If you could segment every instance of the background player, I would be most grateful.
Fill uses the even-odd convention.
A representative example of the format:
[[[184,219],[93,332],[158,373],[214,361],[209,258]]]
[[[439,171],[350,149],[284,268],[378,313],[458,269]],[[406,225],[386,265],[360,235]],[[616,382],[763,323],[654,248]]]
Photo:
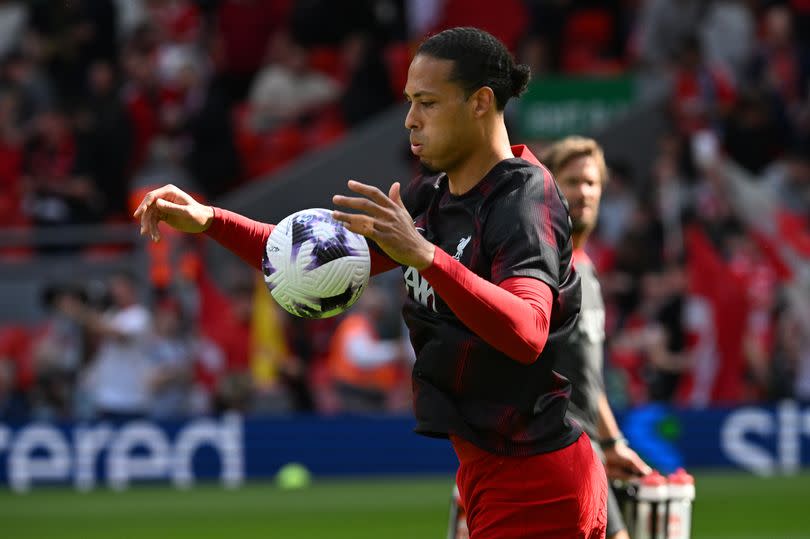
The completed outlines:
[[[450,438],[460,459],[458,481],[473,539],[523,537],[604,537],[607,487],[604,472],[585,434],[564,418],[571,386],[551,370],[562,341],[574,325],[579,307],[579,280],[571,268],[571,233],[565,203],[551,176],[524,147],[510,147],[503,117],[505,102],[524,91],[530,74],[525,66],[517,66],[503,44],[485,32],[472,28],[454,28],[432,36],[421,45],[409,69],[405,95],[412,104],[404,123],[410,134],[412,151],[434,173],[415,179],[403,197],[396,182],[386,194],[374,187],[350,180],[348,187],[362,197],[335,196],[334,203],[362,213],[334,213],[349,229],[367,236],[379,250],[372,256],[372,274],[402,266],[409,297],[403,310],[417,358],[413,373],[416,431],[424,435]],[[201,205],[172,185],[148,193],[134,214],[141,219],[141,232],[159,241],[159,220],[186,232],[205,232],[258,268],[271,227],[223,210]]]
[[[582,294],[581,310],[576,329],[569,334],[563,346],[564,351],[555,365],[555,370],[569,379],[573,388],[568,414],[581,424],[593,441],[597,441],[603,453],[608,477],[612,479],[626,479],[649,473],[650,469],[628,445],[617,424],[606,397],[603,380],[605,325],[605,313],[600,286],[594,266],[584,249],[588,237],[597,224],[598,211],[603,187],[609,177],[602,149],[594,139],[579,137],[568,137],[557,142],[543,153],[541,160],[552,172],[568,202],[572,223],[573,259],[575,267],[581,278]],[[628,536],[615,495],[609,490],[607,538],[626,539]]]

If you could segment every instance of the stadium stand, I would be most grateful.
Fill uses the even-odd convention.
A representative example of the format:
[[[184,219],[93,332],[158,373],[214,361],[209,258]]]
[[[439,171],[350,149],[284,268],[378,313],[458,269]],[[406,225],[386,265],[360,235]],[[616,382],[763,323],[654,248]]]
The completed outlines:
[[[406,145],[400,96],[413,48],[426,33],[454,24],[477,24],[501,37],[537,75],[593,78],[634,77],[639,95],[625,114],[592,132],[604,146],[613,175],[604,195],[600,225],[588,248],[602,278],[608,317],[608,393],[617,406],[663,401],[698,406],[791,398],[810,400],[810,64],[807,2],[714,2],[666,0],[594,2],[528,0],[501,2],[504,18],[483,17],[484,9],[457,9],[458,2],[434,0],[361,1],[344,10],[334,2],[281,0],[77,0],[59,3],[6,1],[0,10],[0,106],[0,417],[94,417],[83,383],[102,341],[72,318],[71,300],[102,314],[109,306],[109,278],[123,269],[138,275],[138,296],[158,323],[150,345],[147,383],[160,406],[136,412],[164,417],[234,409],[266,414],[339,409],[327,358],[338,321],[304,321],[279,313],[267,318],[276,330],[262,337],[275,355],[257,354],[257,312],[273,308],[259,299],[262,285],[220,249],[203,241],[170,234],[157,246],[140,241],[128,211],[148,188],[171,181],[214,203],[259,219],[276,220],[301,207],[327,206],[349,176],[381,185],[408,178],[416,168]],[[516,140],[541,148],[549,140],[521,137],[519,109],[506,111]],[[407,399],[394,394],[391,409],[407,407]],[[398,339],[400,328],[387,329],[386,338]],[[57,355],[59,338],[71,343]],[[382,289],[397,291],[395,278]]]

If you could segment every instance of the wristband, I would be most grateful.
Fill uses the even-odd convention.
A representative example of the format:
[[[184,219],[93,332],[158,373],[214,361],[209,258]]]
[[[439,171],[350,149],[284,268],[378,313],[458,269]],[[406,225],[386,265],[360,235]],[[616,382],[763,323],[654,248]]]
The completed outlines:
[[[614,448],[618,444],[629,445],[627,440],[624,436],[620,435],[618,436],[599,440],[599,445],[603,450],[608,449]]]

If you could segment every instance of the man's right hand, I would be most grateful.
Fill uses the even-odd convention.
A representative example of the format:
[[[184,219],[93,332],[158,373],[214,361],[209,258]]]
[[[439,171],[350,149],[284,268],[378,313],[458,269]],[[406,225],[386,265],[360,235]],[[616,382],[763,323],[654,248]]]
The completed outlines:
[[[155,242],[160,240],[159,222],[163,221],[172,227],[182,232],[197,233],[205,231],[210,225],[214,216],[213,207],[204,205],[198,202],[185,192],[173,185],[169,184],[149,192],[137,208],[133,215],[136,219],[140,219],[140,233]]]
[[[634,450],[627,446],[625,440],[603,450],[605,455],[605,466],[608,477],[612,479],[627,480],[649,474],[652,470],[638,455]]]

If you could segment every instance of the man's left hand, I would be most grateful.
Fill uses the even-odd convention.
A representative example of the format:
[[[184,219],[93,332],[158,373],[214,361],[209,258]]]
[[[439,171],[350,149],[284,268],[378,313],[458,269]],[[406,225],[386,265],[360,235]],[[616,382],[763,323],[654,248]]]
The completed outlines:
[[[353,214],[333,210],[333,217],[344,224],[351,231],[362,235],[372,240],[393,260],[402,265],[415,267],[418,271],[432,265],[435,246],[422,237],[414,226],[412,218],[403,204],[400,194],[400,185],[397,181],[392,185],[387,196],[376,187],[351,180],[347,183],[349,188],[363,197],[350,197],[339,195],[333,196],[333,203],[363,213]]]

